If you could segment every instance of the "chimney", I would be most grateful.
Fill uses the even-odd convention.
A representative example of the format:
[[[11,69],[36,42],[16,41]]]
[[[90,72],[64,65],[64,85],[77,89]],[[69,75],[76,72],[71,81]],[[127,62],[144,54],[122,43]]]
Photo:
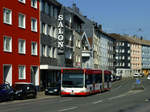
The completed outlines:
[[[143,40],[143,37],[141,35],[140,39]]]
[[[72,6],[73,11],[77,12],[78,14],[79,12],[79,8],[75,5],[77,4],[73,3]]]
[[[98,27],[102,32],[102,25],[99,25]]]

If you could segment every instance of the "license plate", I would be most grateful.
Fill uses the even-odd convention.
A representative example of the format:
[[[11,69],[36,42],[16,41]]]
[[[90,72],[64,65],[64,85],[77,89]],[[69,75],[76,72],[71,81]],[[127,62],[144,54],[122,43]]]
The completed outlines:
[[[71,95],[74,95],[74,92],[72,92]]]
[[[53,93],[53,91],[49,91],[49,93]]]

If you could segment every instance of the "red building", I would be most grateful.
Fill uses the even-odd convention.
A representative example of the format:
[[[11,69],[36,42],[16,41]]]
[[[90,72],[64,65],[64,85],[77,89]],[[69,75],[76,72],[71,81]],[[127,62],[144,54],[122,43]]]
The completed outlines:
[[[39,86],[39,70],[40,60],[39,53],[40,39],[39,16],[40,18],[39,9],[39,0],[0,0],[0,83],[3,83],[4,81],[8,82],[12,85],[16,82],[31,82],[37,86]]]

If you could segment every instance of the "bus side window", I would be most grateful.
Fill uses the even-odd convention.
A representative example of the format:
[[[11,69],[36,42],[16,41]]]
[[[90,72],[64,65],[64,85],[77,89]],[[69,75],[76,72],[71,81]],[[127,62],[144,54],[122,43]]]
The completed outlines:
[[[101,82],[101,78],[100,74],[95,74],[95,83],[100,83]]]
[[[109,76],[109,80],[111,83],[111,73]]]
[[[92,84],[92,75],[86,75],[86,86],[88,84]]]
[[[107,82],[109,81],[109,75],[106,75],[105,73],[104,79],[105,77],[104,81]]]

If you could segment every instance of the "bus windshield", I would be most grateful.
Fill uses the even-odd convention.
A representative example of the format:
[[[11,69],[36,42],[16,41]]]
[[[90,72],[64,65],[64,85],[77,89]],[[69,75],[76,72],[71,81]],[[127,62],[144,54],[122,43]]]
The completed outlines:
[[[68,87],[81,88],[83,87],[83,74],[63,74],[62,81],[62,87]]]

